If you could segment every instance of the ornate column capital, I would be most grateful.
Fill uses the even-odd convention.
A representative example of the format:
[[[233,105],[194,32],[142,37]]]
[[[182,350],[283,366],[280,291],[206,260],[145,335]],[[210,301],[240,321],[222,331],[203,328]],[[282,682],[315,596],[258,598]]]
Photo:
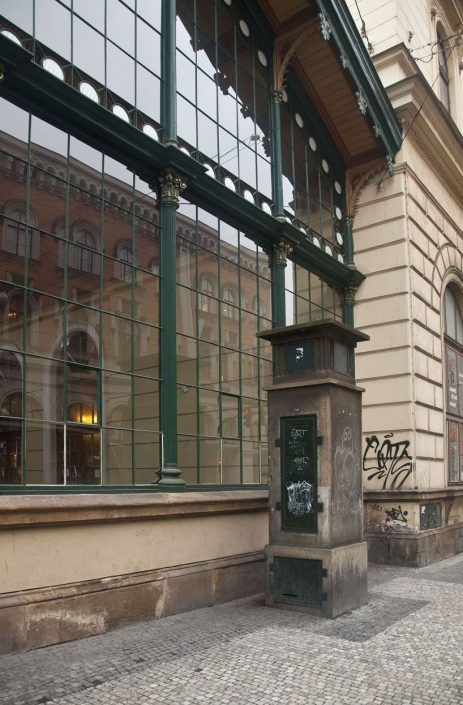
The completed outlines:
[[[280,104],[284,103],[283,102],[283,90],[279,88],[276,88],[272,90],[272,97],[275,103]]]
[[[287,267],[287,258],[294,248],[291,244],[284,241],[281,241],[263,249],[271,261],[271,265],[272,264],[279,267]]]
[[[160,205],[164,205],[176,209],[179,207],[179,201],[181,193],[187,186],[187,183],[185,179],[169,169],[164,174],[159,177],[158,182],[158,197]]]

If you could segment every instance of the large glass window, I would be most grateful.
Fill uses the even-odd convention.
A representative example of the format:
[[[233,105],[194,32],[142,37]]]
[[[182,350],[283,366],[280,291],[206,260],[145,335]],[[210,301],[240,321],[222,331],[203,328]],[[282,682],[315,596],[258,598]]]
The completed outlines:
[[[177,226],[178,253],[177,264],[177,355],[179,462],[184,479],[190,483],[215,484],[254,483],[265,482],[267,475],[267,435],[266,396],[263,390],[271,375],[271,351],[265,341],[261,341],[255,336],[258,330],[271,327],[271,287],[268,257],[249,237],[189,203],[184,203],[179,210]]]
[[[253,37],[249,26],[232,4],[210,0],[180,0],[177,4],[177,99],[178,133],[188,151],[201,161],[209,165],[211,175],[220,176],[232,188],[236,188],[238,180],[242,195],[260,204],[263,199],[272,199],[270,155],[269,99],[271,84],[269,60]]]
[[[158,213],[152,191],[123,165],[3,101],[0,111],[0,161],[5,167],[0,173],[0,207],[3,235],[0,263],[0,484],[81,486],[85,485],[127,485],[152,483],[160,463],[159,404],[159,279],[152,265],[159,255]]]
[[[321,143],[307,127],[301,113],[297,112],[290,101],[285,91],[281,115],[282,152],[283,160],[283,189],[285,213],[288,220],[308,234],[311,242],[331,256],[343,261],[344,241],[344,209],[343,172],[329,155],[327,147]]]
[[[4,382],[1,392],[0,483],[32,485],[134,485],[152,483],[163,453],[158,412],[161,380],[159,348],[159,284],[163,269],[159,232],[159,210],[151,188],[122,163],[7,102],[0,101],[0,186],[0,373]],[[177,359],[162,362],[177,365],[179,467],[187,483],[220,484],[265,482],[268,453],[265,386],[273,370],[270,344],[257,338],[257,332],[272,325],[271,279],[268,259],[251,231],[242,232],[192,203],[183,202],[177,214]],[[217,0],[177,0],[177,124],[180,148],[206,167],[207,174],[269,215],[273,212],[272,191],[270,98],[272,82],[271,50],[251,21],[246,3]],[[161,52],[161,1],[152,0],[72,0],[29,0],[25,3],[8,1],[2,5],[1,27],[33,54],[34,61],[60,81],[64,81],[117,118],[113,145],[119,144],[117,128],[127,122],[155,140],[163,138],[160,122]],[[297,92],[287,90],[282,108],[282,160],[285,217],[327,255],[343,261],[343,174],[331,150],[308,127],[315,112],[309,103],[299,108]],[[290,261],[286,270],[287,323],[342,316],[338,292]]]
[[[446,379],[447,442],[447,450],[449,483],[463,482],[463,320],[457,296],[460,291],[450,286],[445,290],[444,301],[445,335]]]
[[[36,62],[59,79],[71,84],[88,98],[103,105],[120,117],[157,139],[160,117],[161,54],[161,2],[146,0],[129,3],[119,0],[99,0],[95,3],[84,0],[76,0],[72,3],[63,3],[58,0],[33,0],[17,3],[8,0],[1,5],[0,28],[11,32],[18,42],[33,53]]]

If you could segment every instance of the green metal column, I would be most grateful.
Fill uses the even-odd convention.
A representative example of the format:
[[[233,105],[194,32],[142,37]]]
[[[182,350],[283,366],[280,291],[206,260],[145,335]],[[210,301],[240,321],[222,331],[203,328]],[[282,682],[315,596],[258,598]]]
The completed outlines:
[[[158,485],[184,485],[178,465],[177,443],[176,344],[176,211],[179,205],[180,192],[186,187],[186,182],[171,170],[167,170],[159,179],[157,191],[160,214],[160,323],[161,327],[159,352],[161,381],[160,388],[160,428],[163,434],[163,462],[158,473]],[[162,64],[161,119],[165,144],[177,145],[176,84],[176,0],[162,0],[162,45],[161,60]]]
[[[354,268],[354,259],[353,236],[353,219],[350,215],[346,219],[346,233],[345,241],[346,245],[345,249],[346,261],[346,265],[351,268]]]
[[[272,93],[271,107],[272,129],[272,186],[274,205],[274,216],[280,219],[284,219],[283,187],[282,182],[282,158],[281,135],[281,128],[280,107],[283,100],[283,94],[282,90],[274,90]]]
[[[177,125],[176,102],[176,0],[163,0],[162,5],[162,47],[161,62],[162,78],[161,101],[161,120],[164,132],[164,144],[177,144]]]
[[[356,287],[351,284],[346,287],[343,292],[344,298],[344,302],[343,319],[346,324],[354,326],[354,310]],[[349,214],[346,219],[345,244],[345,256],[346,264],[350,269],[355,269],[354,258],[353,233],[353,217]]]
[[[272,186],[274,205],[274,215],[277,219],[284,220],[283,184],[282,179],[282,160],[280,107],[283,99],[283,92],[279,88],[272,91],[271,107],[272,127]],[[285,326],[285,279],[286,257],[291,250],[285,243],[281,242],[273,246],[269,253],[272,281],[272,312],[273,326],[278,327]]]
[[[274,327],[282,327],[286,325],[285,304],[285,269],[287,265],[287,257],[292,251],[293,247],[287,242],[282,241],[272,246],[267,253],[269,257],[272,277],[272,318]]]
[[[171,170],[167,170],[159,179],[159,200],[161,233],[160,248],[161,275],[160,288],[160,372],[161,376],[160,399],[160,421],[164,445],[163,464],[158,473],[158,485],[182,485],[186,483],[180,477],[181,471],[178,467],[177,446],[176,335],[176,211],[179,205],[180,194],[186,187],[186,182]]]

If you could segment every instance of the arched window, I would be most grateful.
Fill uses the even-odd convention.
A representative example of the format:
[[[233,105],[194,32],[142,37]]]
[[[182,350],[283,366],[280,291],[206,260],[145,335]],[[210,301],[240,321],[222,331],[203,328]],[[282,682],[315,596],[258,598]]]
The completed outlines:
[[[199,297],[199,310],[203,312],[209,313],[213,313],[213,307],[212,298],[214,294],[214,288],[213,284],[209,278],[203,277],[201,281],[201,288],[200,286],[201,293]]]
[[[451,285],[445,290],[444,300],[445,352],[447,377],[446,390],[448,468],[449,483],[463,482],[463,323],[461,311],[457,299],[455,289]]]
[[[67,339],[66,356],[69,361],[81,364],[90,365],[96,367],[98,364],[98,350],[95,342],[91,336],[86,332],[82,330],[75,330],[70,332]]]
[[[5,209],[5,213],[2,245],[5,252],[21,257],[25,257],[27,251],[28,258],[39,259],[39,255],[40,237],[38,232],[33,228],[38,224],[32,211],[28,220],[25,207],[21,204],[11,204]]]
[[[89,227],[82,225],[74,229],[72,240],[74,241],[69,247],[69,266],[72,268],[88,274],[99,274],[98,257],[96,253],[96,239],[95,235]]]
[[[13,351],[2,350],[0,354],[0,389],[2,393],[0,400],[0,483],[16,484],[21,482],[22,474],[22,423],[20,419],[22,415],[22,370],[19,358]]]
[[[98,363],[98,348],[92,337],[84,330],[76,329],[69,333],[66,345],[66,404],[65,409],[67,422],[65,427],[66,469],[67,484],[99,484],[101,479],[100,426],[100,415],[98,411],[98,401],[100,385],[100,374],[96,367]]]
[[[132,276],[134,260],[133,252],[131,244],[125,242],[118,245],[116,254],[117,260],[115,263],[115,277],[120,280],[131,283],[132,279]]]
[[[450,82],[447,58],[448,46],[448,39],[442,31],[443,30],[437,29],[438,51],[439,79],[439,96],[441,101],[448,111],[450,111]]]
[[[224,317],[231,319],[236,320],[238,312],[236,306],[236,299],[235,295],[229,287],[225,287],[223,291],[223,302],[224,300],[223,313]]]

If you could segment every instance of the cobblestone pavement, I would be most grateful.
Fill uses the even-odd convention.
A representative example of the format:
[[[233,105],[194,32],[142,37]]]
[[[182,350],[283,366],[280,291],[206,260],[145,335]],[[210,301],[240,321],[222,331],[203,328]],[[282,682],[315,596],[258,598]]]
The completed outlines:
[[[370,600],[368,605],[335,620],[324,620],[299,613],[267,608],[256,598],[129,626],[101,636],[0,658],[0,705],[205,705],[212,702],[222,705],[410,705],[463,705],[463,554],[422,569],[370,566]]]

